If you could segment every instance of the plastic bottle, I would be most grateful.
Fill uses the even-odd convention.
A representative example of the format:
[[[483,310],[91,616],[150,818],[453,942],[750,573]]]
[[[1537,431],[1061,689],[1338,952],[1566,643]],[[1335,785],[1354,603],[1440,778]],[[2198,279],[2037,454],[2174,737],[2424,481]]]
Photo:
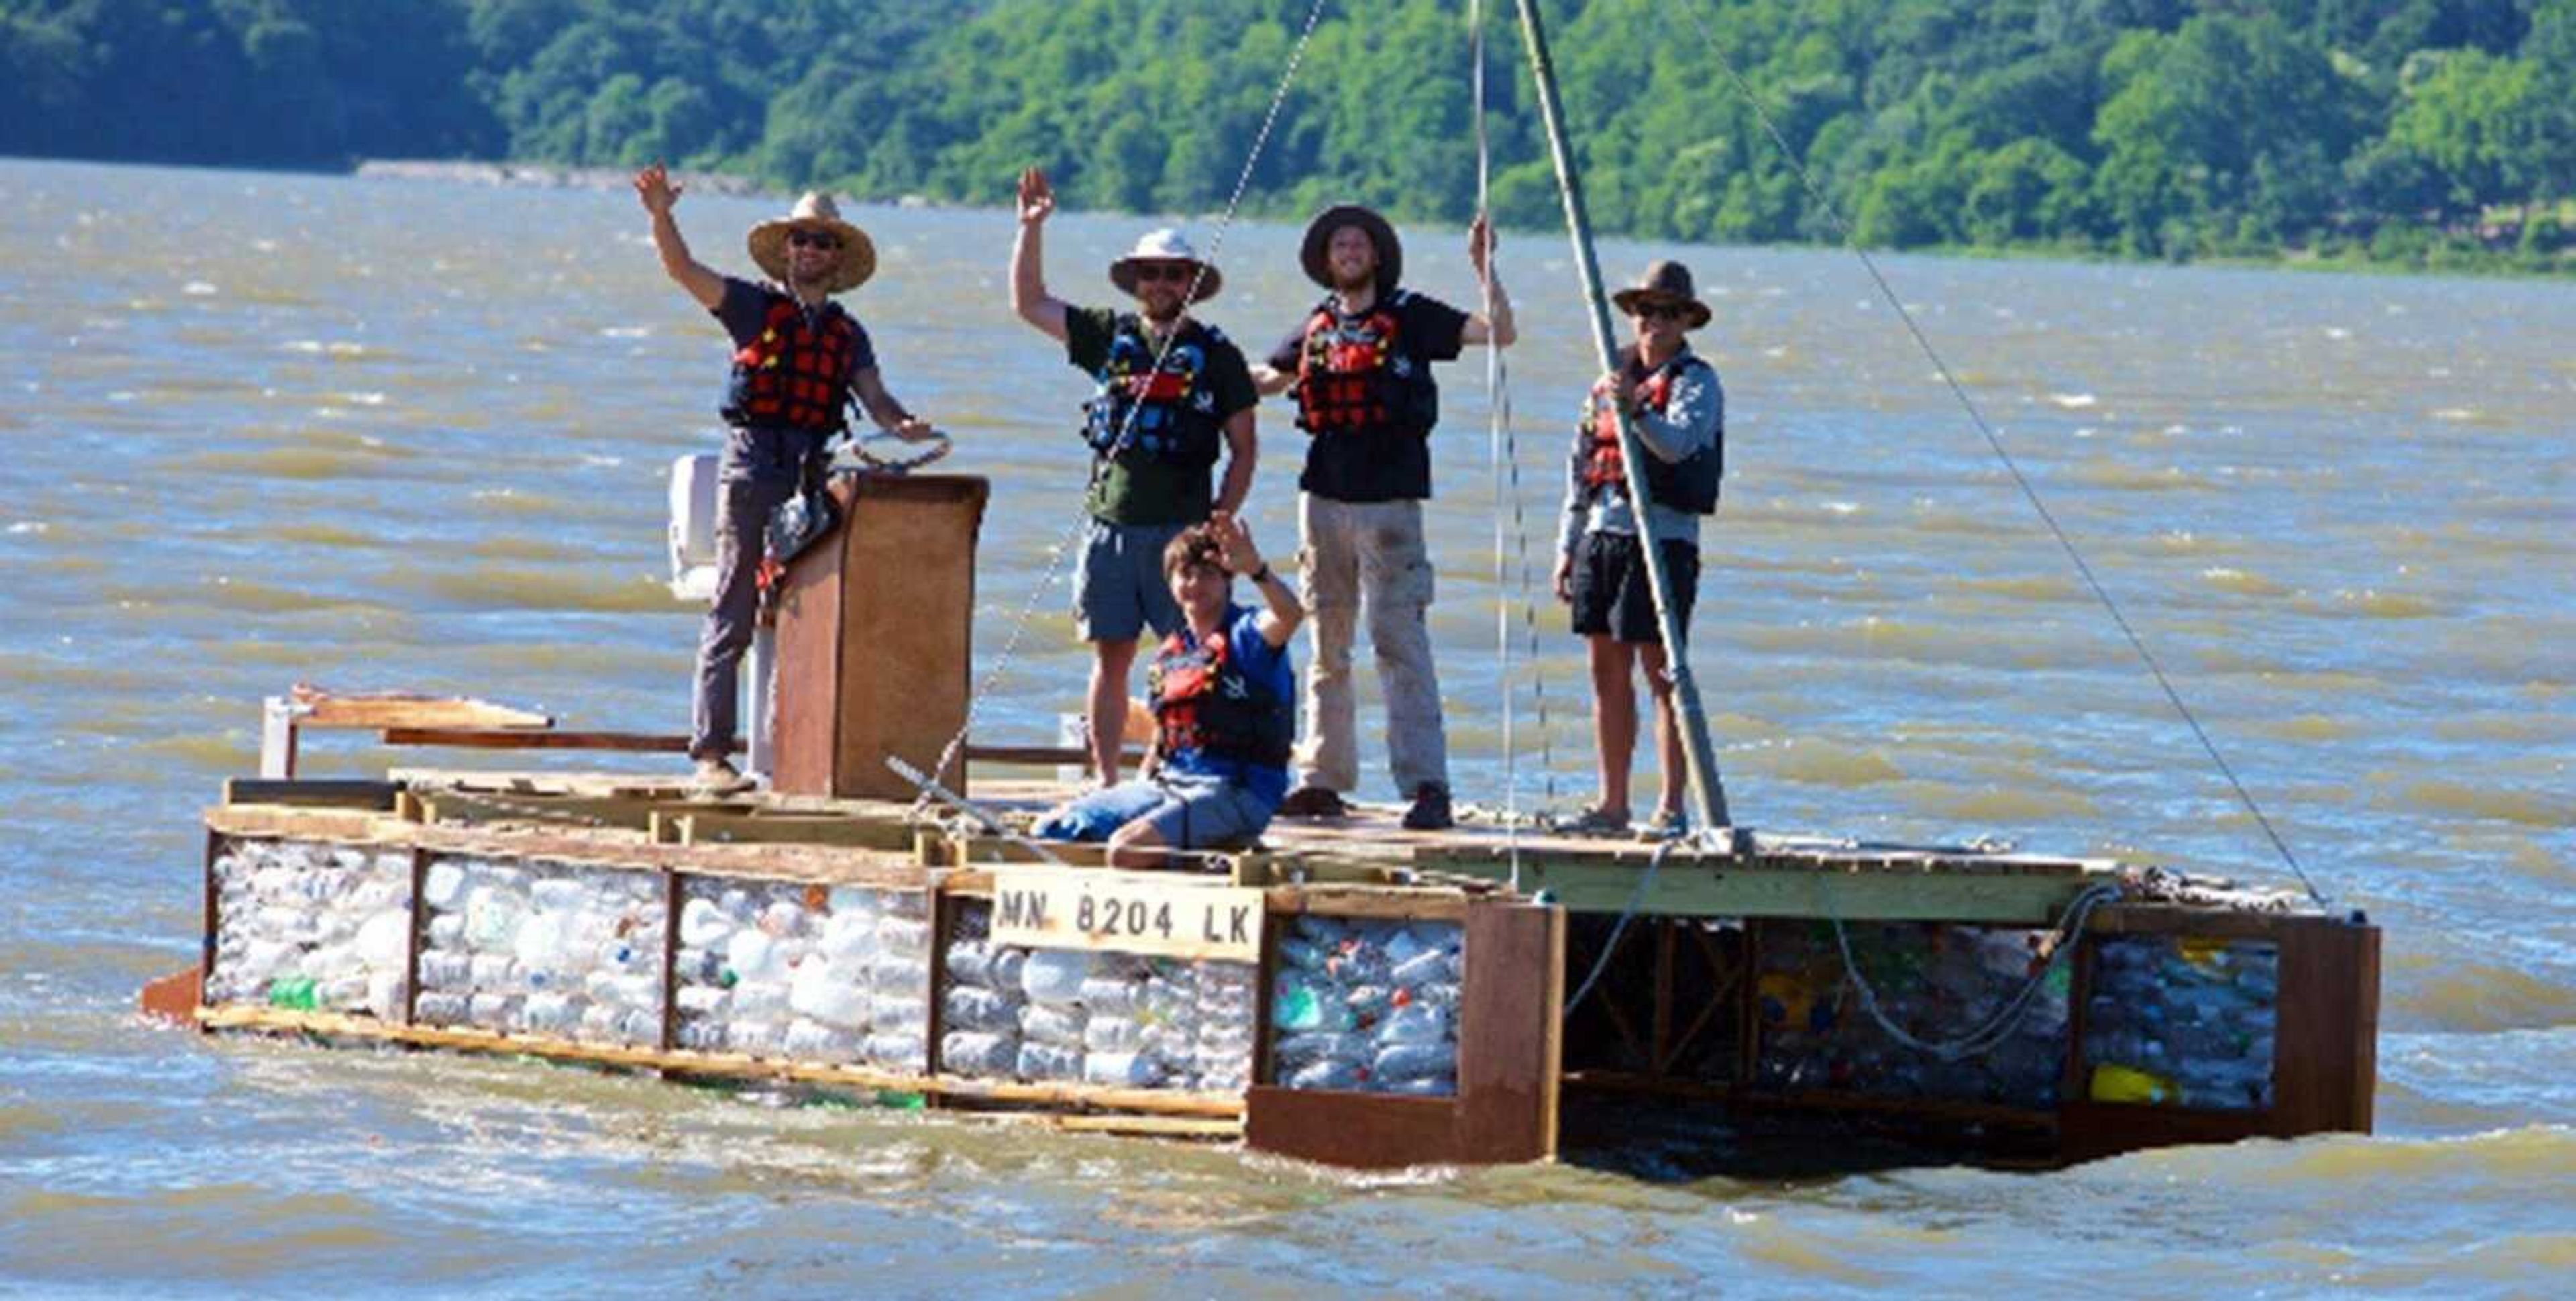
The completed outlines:
[[[870,992],[851,974],[819,955],[799,965],[790,983],[789,1006],[794,1012],[829,1026],[853,1030],[866,1028],[870,1015]]]
[[[917,1027],[904,1031],[882,1031],[870,1034],[864,1042],[862,1053],[867,1060],[880,1065],[915,1070],[921,1069],[927,1065],[927,1043],[922,1028]]]
[[[1021,1030],[1025,1038],[1033,1042],[1062,1046],[1078,1046],[1083,1042],[1087,1013],[1078,1006],[1064,1003],[1032,1002],[1022,1008],[1019,1014]]]
[[[1306,1032],[1279,1037],[1274,1043],[1272,1053],[1274,1064],[1283,1069],[1297,1068],[1320,1060],[1335,1059],[1355,1064],[1368,1058],[1372,1050],[1368,1040],[1362,1036],[1335,1032]]]
[[[1022,983],[1024,991],[1032,1002],[1046,1004],[1063,1004],[1080,1001],[1084,983],[1091,971],[1090,956],[1079,950],[1032,950],[1023,966]]]
[[[969,1075],[991,1077],[1011,1074],[1020,1059],[1021,1045],[1016,1036],[982,1031],[958,1031],[944,1034],[941,1045],[941,1058],[943,1069]]]
[[[1148,1052],[1092,1052],[1085,1057],[1082,1078],[1088,1083],[1112,1087],[1149,1088],[1161,1082],[1164,1075],[1163,1066]]]
[[[1442,1043],[1453,1038],[1453,1029],[1448,1012],[1442,1008],[1421,1004],[1415,1004],[1394,1010],[1377,1028],[1376,1035],[1380,1043]]]
[[[689,899],[683,907],[680,923],[682,945],[692,948],[711,949],[717,947],[731,935],[735,928],[734,923],[714,901],[701,897]]]
[[[1082,1078],[1084,1054],[1079,1048],[1044,1042],[1023,1042],[1019,1050],[1016,1073],[1024,1079],[1037,1080],[1065,1080]]]
[[[943,1025],[959,1030],[1016,1031],[1019,1023],[1019,1010],[1025,1001],[985,987],[967,985],[950,987],[943,996]]]
[[[2162,1075],[2117,1064],[2104,1063],[2094,1066],[2090,1080],[2089,1095],[2095,1102],[2153,1105],[2162,1105],[2178,1100],[2179,1094],[2173,1083]]]
[[[1294,1070],[1287,1078],[1286,1087],[1299,1090],[1352,1090],[1362,1087],[1366,1069],[1348,1060],[1327,1057]]]
[[[1441,1043],[1401,1042],[1389,1045],[1378,1051],[1371,1063],[1370,1075],[1373,1080],[1390,1083],[1456,1074],[1456,1053],[1453,1046]]]

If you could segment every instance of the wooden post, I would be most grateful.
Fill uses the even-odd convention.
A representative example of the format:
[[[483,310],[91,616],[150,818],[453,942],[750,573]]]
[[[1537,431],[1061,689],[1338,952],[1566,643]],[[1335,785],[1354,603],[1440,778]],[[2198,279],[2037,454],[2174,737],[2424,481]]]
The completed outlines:
[[[1701,703],[1674,613],[1668,575],[1646,511],[1645,455],[1627,413],[1615,412],[1630,499],[1634,504],[1642,558],[1650,581],[1659,635],[1674,682],[1676,711],[1685,731],[1687,765],[1702,828],[1723,834],[1725,843],[1732,848],[1731,822]],[[1592,333],[1603,373],[1616,369],[1617,352],[1583,198],[1563,126],[1561,106],[1535,0],[1518,0],[1518,8],[1565,208],[1575,259],[1587,295]]]

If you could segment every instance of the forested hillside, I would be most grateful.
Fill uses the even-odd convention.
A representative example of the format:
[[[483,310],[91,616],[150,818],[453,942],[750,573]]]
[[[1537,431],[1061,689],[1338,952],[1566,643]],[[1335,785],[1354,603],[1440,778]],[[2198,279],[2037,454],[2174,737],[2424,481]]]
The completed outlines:
[[[1722,242],[1814,241],[1835,234],[1792,166],[1804,166],[1871,245],[2034,248],[2158,257],[2336,254],[2404,265],[2567,266],[2564,201],[2576,197],[2576,0],[1545,0],[1595,218],[1606,231]],[[1074,206],[1204,212],[1229,194],[1311,0],[17,0],[0,0],[0,152],[39,156],[335,168],[369,156],[627,165],[654,159],[860,195],[1000,203],[1020,166],[1046,164]],[[1474,199],[1465,0],[1330,3],[1248,198],[1253,210],[1281,216],[1353,194],[1405,216],[1463,220]],[[1519,44],[1503,2],[1489,33],[1499,216],[1509,225],[1550,224],[1556,204]]]

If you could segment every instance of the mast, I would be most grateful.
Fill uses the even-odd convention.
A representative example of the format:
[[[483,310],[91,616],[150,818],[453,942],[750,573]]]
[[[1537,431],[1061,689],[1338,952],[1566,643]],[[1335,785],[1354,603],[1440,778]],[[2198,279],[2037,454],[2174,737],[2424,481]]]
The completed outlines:
[[[1731,830],[1732,826],[1694,677],[1684,654],[1660,547],[1649,521],[1643,451],[1628,413],[1614,409],[1630,501],[1634,504],[1641,552],[1650,582],[1659,636],[1674,683],[1676,711],[1684,730],[1686,757],[1700,826],[1710,831]],[[1561,107],[1536,0],[1516,0],[1520,21],[1531,63],[1575,257],[1586,291],[1593,337],[1604,374],[1617,368],[1617,349],[1579,181],[1563,127]]]

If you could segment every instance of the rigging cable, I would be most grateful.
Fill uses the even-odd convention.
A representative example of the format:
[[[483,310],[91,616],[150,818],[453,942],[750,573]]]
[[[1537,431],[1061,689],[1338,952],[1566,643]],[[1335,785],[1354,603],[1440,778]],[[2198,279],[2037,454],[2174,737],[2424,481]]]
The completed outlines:
[[[964,719],[929,772],[932,777],[948,771],[967,741],[978,709],[1012,661],[1042,597],[1054,586],[1064,561],[1076,546],[1089,513],[1085,504],[1051,547],[1048,565],[1024,602],[1001,654],[968,699]],[[1225,207],[1212,232],[1208,252],[1183,295],[1184,305],[1195,302],[1199,285],[1217,257],[1298,72],[1325,5],[1325,0],[1314,0]],[[1143,404],[1132,403],[1110,448],[1097,454],[1097,464],[1112,460],[1127,447]],[[1178,330],[1159,341],[1148,373],[1159,373],[1178,335]],[[916,813],[926,810],[936,795],[926,785],[912,807]]]
[[[1948,364],[1892,288],[1852,228],[1799,159],[1747,80],[1728,58],[1694,2],[1678,6],[1709,49],[1724,75],[1755,116],[1818,210],[1824,214],[1868,274],[2020,490],[2072,562],[2089,590],[2106,611],[2174,708],[2284,862],[2320,907],[2328,907],[2327,900],[2202,726],[2158,662],[2025,475]]]
[[[1505,775],[1505,821],[1513,890],[1521,886],[1515,693],[1512,672],[1512,607],[1503,507],[1508,505],[1518,573],[1519,614],[1531,675],[1540,752],[1543,802],[1552,804],[1557,796],[1550,719],[1540,658],[1529,548],[1529,529],[1523,499],[1507,364],[1500,343],[1489,334],[1485,346],[1491,485],[1496,505],[1493,547],[1497,637],[1502,704],[1502,745]],[[1476,212],[1490,224],[1490,143],[1487,125],[1485,27],[1482,0],[1469,0],[1473,135],[1476,158]],[[1496,247],[1487,247],[1487,274],[1480,283],[1483,313],[1490,323],[1494,315],[1493,285],[1499,282]]]

